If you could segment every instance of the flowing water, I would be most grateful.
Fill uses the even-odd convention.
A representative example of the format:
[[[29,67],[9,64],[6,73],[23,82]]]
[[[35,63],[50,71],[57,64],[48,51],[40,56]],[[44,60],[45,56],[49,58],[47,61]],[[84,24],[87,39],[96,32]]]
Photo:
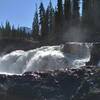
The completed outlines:
[[[84,64],[90,60],[90,45],[92,44],[84,43],[77,43],[73,42],[75,43],[69,43],[67,44],[72,45],[70,50],[69,51],[66,49],[69,49],[69,46],[66,45],[66,48],[64,45],[52,46],[46,46],[32,50],[26,51],[20,50],[14,51],[8,54],[4,55],[0,57],[0,73],[11,74],[21,74],[28,71],[45,71],[50,70],[67,69],[68,67],[72,67],[76,68],[86,65]],[[78,46],[79,48],[76,47]]]

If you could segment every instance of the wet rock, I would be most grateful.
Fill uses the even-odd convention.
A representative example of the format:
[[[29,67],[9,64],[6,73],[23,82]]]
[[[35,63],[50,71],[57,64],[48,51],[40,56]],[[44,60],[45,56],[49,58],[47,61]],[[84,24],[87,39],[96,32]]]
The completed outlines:
[[[98,100],[99,94],[100,93],[94,90],[100,90],[100,69],[92,66],[84,66],[84,67],[77,69],[71,69],[60,71],[60,70],[44,72],[27,72],[22,75],[0,75],[0,98],[3,98],[1,100]],[[92,90],[92,94],[91,92]]]
[[[97,43],[93,44],[93,46],[91,50],[91,58],[89,62],[88,61],[87,65],[98,65],[98,64],[100,60],[100,43]]]
[[[85,44],[86,43],[76,43],[73,42],[69,43],[64,44],[63,48],[62,49],[62,50],[64,53],[68,53],[75,54],[81,52],[82,49],[83,51],[85,47],[85,50],[87,48]]]

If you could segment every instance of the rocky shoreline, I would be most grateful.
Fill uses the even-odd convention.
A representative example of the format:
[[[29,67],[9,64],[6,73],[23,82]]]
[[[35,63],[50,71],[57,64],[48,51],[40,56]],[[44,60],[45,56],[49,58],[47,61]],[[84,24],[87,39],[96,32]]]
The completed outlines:
[[[59,71],[59,70],[54,71],[42,72],[27,72],[22,75],[5,75],[1,74],[0,77],[0,100],[99,100],[100,96],[100,68],[98,68],[94,66],[87,66],[77,69],[71,69]]]

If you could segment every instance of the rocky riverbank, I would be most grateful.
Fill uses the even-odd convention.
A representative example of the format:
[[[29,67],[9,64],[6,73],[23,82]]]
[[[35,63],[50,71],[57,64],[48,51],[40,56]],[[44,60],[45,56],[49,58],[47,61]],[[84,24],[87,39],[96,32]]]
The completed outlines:
[[[54,71],[42,72],[37,72],[31,73],[33,72],[27,72],[22,75],[0,75],[0,100],[99,100],[100,96],[100,68],[95,67],[91,66],[83,67],[79,69],[71,69],[59,71],[59,70]]]

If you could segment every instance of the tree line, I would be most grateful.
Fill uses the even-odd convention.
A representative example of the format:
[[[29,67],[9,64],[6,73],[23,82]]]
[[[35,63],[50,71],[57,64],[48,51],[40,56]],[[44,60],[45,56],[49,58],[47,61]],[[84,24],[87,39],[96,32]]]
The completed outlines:
[[[91,5],[91,0],[82,0],[82,4],[84,6],[81,6],[82,10],[81,12],[82,14],[80,17],[80,2],[81,0],[64,0],[64,3],[63,0],[57,0],[57,6],[54,8],[52,4],[51,0],[50,1],[47,7],[48,8],[45,8],[43,3],[41,2],[38,8],[36,4],[36,9],[33,20],[32,25],[32,33],[30,34],[25,32],[25,29],[21,30],[19,26],[16,30],[13,25],[12,27],[9,22],[6,22],[5,26],[1,25],[0,29],[0,33],[1,37],[18,38],[25,39],[23,38],[32,39],[36,41],[42,41],[44,43],[62,43],[63,41],[63,37],[65,34],[65,32],[67,37],[66,40],[67,41],[68,37],[69,38],[70,32],[67,31],[72,27],[76,27],[83,28],[83,32],[85,29],[85,28],[89,29],[90,33],[94,30],[96,29],[93,22],[93,19],[90,14],[92,9],[90,5]],[[82,32],[82,35],[86,35],[89,37],[88,39],[92,37],[94,35],[86,32],[86,34]],[[73,38],[68,39],[70,40]]]
[[[62,37],[64,32],[66,32],[66,31],[69,27],[70,26],[76,24],[78,24],[80,20],[80,11],[79,13],[80,0],[64,0],[64,2],[63,4],[63,0],[57,0],[57,5],[54,9],[51,1],[52,0],[50,0],[49,4],[46,10],[42,2],[40,3],[39,10],[38,10],[36,6],[36,11],[34,17],[32,27],[32,34],[34,39],[42,41],[48,43],[58,43],[62,42]]]
[[[30,39],[31,38],[31,34],[27,33],[25,30],[25,28],[20,28],[22,27],[15,28],[13,24],[12,27],[9,21],[6,21],[5,25],[1,25],[0,28],[0,39],[8,38],[11,39]]]
[[[97,1],[95,0],[57,0],[57,6],[54,8],[53,8],[51,0],[50,0],[49,5],[48,4],[47,9],[45,9],[43,3],[41,2],[38,10],[36,6],[36,11],[35,13],[33,22],[32,27],[32,32],[34,39],[42,41],[48,43],[60,43],[70,41],[80,41],[84,42],[98,41],[98,39],[96,38],[100,37],[100,34],[98,34],[100,31],[99,24],[97,27],[96,23],[97,24],[94,20],[95,15],[96,16],[95,12],[94,8],[95,9],[97,5]],[[100,15],[99,13],[98,13],[97,14],[99,17]],[[81,6],[80,4],[81,2]],[[80,10],[81,8],[81,12]],[[97,8],[96,10],[98,10]],[[94,38],[95,36],[95,40]],[[63,39],[64,38],[66,39]]]

